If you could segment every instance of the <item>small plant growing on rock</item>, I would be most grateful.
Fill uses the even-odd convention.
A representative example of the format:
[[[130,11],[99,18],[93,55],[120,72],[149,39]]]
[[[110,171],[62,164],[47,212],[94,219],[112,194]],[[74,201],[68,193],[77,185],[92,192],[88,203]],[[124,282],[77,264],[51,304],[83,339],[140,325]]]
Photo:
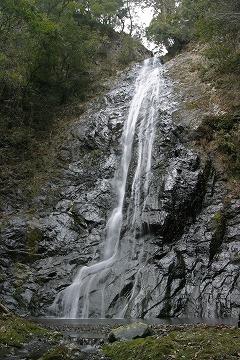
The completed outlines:
[[[32,229],[29,229],[26,235],[26,248],[29,255],[34,255],[37,253],[39,244],[43,236],[41,230],[36,228]]]

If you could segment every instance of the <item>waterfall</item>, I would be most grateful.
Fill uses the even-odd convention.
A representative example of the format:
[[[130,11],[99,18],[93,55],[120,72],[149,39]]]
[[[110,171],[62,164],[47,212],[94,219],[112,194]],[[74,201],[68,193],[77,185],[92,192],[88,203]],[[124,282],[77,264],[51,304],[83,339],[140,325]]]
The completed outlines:
[[[162,66],[157,58],[152,58],[145,61],[139,72],[135,86],[135,91],[124,127],[121,142],[121,157],[119,167],[113,180],[114,187],[116,190],[116,206],[113,210],[106,226],[106,238],[103,257],[101,261],[95,264],[81,268],[71,285],[66,288],[58,294],[51,308],[57,315],[61,314],[66,318],[89,317],[89,310],[91,303],[90,295],[93,284],[100,290],[102,295],[101,304],[101,317],[105,317],[104,295],[105,287],[105,280],[108,276],[108,271],[114,268],[115,263],[119,260],[119,251],[124,214],[126,191],[131,160],[134,160],[135,169],[132,179],[131,192],[126,214],[127,226],[131,232],[134,239],[136,239],[136,230],[141,228],[141,214],[144,209],[146,196],[147,196],[151,179],[151,163],[156,121],[159,108],[159,94],[162,78]],[[138,277],[138,272],[135,278],[135,283],[129,300],[121,312],[120,316],[124,316],[129,303],[135,298],[135,289]],[[133,151],[135,144],[136,138],[136,148],[137,154],[136,158],[132,159]],[[139,254],[139,264],[143,255]]]

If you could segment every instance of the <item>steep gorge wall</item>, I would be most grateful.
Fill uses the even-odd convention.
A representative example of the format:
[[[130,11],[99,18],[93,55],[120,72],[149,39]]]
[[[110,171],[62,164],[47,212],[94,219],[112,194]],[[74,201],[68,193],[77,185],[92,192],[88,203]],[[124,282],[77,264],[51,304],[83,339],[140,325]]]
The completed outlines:
[[[238,317],[240,304],[240,282],[239,277],[240,255],[240,200],[233,196],[229,196],[225,176],[217,170],[210,157],[193,143],[197,130],[206,112],[216,112],[216,105],[212,101],[206,86],[202,84],[194,71],[189,75],[186,68],[192,55],[187,53],[177,57],[166,65],[167,96],[169,107],[159,114],[153,152],[153,176],[143,216],[143,230],[136,239],[136,254],[143,253],[142,261],[129,250],[132,244],[128,237],[128,230],[124,222],[121,241],[125,247],[113,278],[113,286],[108,288],[106,303],[108,316],[115,316],[130,299],[133,287],[136,293],[126,312],[128,317],[167,317],[171,316],[210,317]],[[115,200],[111,182],[119,161],[120,139],[134,89],[134,82],[139,68],[137,64],[114,83],[110,92],[89,104],[87,111],[70,126],[57,158],[61,170],[60,175],[43,187],[41,194],[33,200],[37,212],[21,212],[5,217],[1,225],[1,297],[3,302],[16,312],[37,315],[45,315],[58,292],[70,284],[79,267],[97,261],[101,254],[105,237],[105,226]],[[185,105],[199,100],[203,96],[209,96],[209,106],[206,110]],[[130,170],[130,178],[135,164],[133,160]],[[126,204],[131,190],[127,189]],[[100,315],[92,312],[93,316]]]

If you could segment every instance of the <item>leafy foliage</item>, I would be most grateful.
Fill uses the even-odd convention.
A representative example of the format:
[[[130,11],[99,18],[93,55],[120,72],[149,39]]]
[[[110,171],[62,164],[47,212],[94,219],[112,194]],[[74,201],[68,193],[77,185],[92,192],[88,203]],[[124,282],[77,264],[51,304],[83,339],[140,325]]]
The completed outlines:
[[[127,16],[127,2],[122,0],[85,1],[63,0],[2,0],[0,6],[0,103],[5,112],[15,119],[19,116],[26,123],[36,123],[42,112],[43,107],[50,107],[64,103],[73,96],[78,96],[82,100],[89,89],[91,81],[91,73],[99,56],[99,52],[104,42],[113,37],[113,27]]]
[[[227,173],[231,176],[235,178],[240,178],[240,140],[239,123],[240,117],[238,111],[234,114],[229,114],[220,116],[210,117],[206,117],[204,121],[203,126],[205,126],[205,130],[203,136],[209,137],[210,134],[211,140],[214,145],[215,149],[218,153],[222,154],[225,160]]]
[[[27,121],[32,121],[40,105],[47,104],[53,105],[63,103],[70,96],[77,93],[83,93],[86,88],[88,72],[98,48],[100,41],[100,34],[94,30],[90,30],[87,25],[80,27],[73,18],[73,13],[76,9],[77,4],[73,1],[61,1],[55,2],[56,6],[51,8],[51,12],[49,15],[49,1],[21,0],[17,1],[11,0],[2,0],[0,7],[0,46],[1,54],[0,58],[1,66],[0,78],[1,82],[0,93],[0,101],[6,111],[12,111],[26,114]]]
[[[211,45],[207,54],[208,58],[213,60],[213,65],[220,71],[240,71],[240,55],[238,46],[240,31],[240,24],[239,20],[240,14],[240,3],[236,0],[228,0],[230,1],[218,0],[214,1],[208,0],[184,0],[178,2],[172,1],[170,7],[168,0],[153,0],[152,3],[154,4],[157,14],[148,29],[148,37],[158,43],[163,43],[170,49],[173,45],[178,49],[190,41],[194,40],[198,40],[209,43]]]

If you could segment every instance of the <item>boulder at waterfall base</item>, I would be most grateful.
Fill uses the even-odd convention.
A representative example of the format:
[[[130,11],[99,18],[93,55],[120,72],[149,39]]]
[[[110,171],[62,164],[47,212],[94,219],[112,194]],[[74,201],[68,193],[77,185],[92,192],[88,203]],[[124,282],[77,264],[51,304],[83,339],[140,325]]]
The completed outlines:
[[[110,342],[112,342],[124,340],[131,340],[139,338],[145,338],[145,337],[153,335],[153,330],[146,324],[140,322],[136,322],[125,326],[122,326],[112,330],[108,338]]]

